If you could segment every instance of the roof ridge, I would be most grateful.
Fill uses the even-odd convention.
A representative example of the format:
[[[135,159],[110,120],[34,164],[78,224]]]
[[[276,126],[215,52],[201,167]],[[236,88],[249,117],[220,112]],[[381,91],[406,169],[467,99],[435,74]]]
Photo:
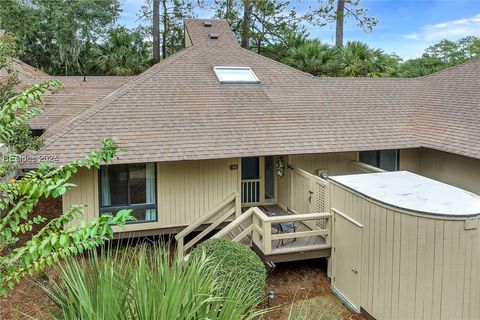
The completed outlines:
[[[279,61],[275,60],[271,58],[244,48],[239,47],[249,53],[262,58],[270,61],[280,66],[288,68],[293,71],[300,74],[310,77],[310,78],[322,80],[327,79],[366,79],[375,81],[379,81],[387,79],[388,80],[408,81],[412,81],[414,80],[424,78],[422,77],[407,78],[403,77],[365,77],[343,76],[336,77],[332,76],[316,76],[304,71],[295,68]]]
[[[476,63],[480,63],[480,58],[473,58],[473,59],[461,63],[456,65],[450,66],[446,68],[430,74],[420,77],[415,77],[415,79],[424,79],[441,74],[445,73],[452,70],[462,67],[469,64]]]
[[[183,49],[157,64],[152,66],[140,75],[132,79],[120,87],[116,89],[96,103],[69,121],[51,136],[46,141],[42,150],[53,144],[59,139],[72,130],[92,117],[107,106],[135,88],[154,75],[159,71],[164,69],[174,61],[196,48],[197,47],[191,46]],[[35,155],[38,151],[34,153]]]

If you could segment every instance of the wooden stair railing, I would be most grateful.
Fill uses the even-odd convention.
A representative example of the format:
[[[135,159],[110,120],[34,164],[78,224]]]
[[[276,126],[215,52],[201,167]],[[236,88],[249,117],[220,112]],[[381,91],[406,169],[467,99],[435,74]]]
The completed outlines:
[[[294,238],[311,237],[320,236],[324,237],[326,241],[326,245],[331,245],[331,224],[327,223],[325,227],[315,227],[308,231],[303,231],[292,233],[272,234],[271,229],[273,224],[291,222],[301,222],[305,224],[309,221],[325,219],[330,220],[331,214],[326,212],[320,213],[314,213],[298,214],[278,216],[268,216],[261,210],[257,207],[251,207],[245,212],[230,223],[211,238],[224,238],[241,225],[245,228],[235,237],[231,240],[238,242],[247,236],[250,236],[250,240],[256,243],[261,240],[261,246],[263,253],[268,255],[272,253],[272,241],[279,240],[284,240]],[[243,223],[251,217],[251,222],[247,224]]]
[[[183,257],[186,252],[201,240],[209,233],[216,228],[230,217],[239,213],[241,205],[240,194],[233,193],[209,210],[199,218],[193,222],[175,236],[177,243],[177,254]],[[209,224],[209,226],[202,231],[185,245],[184,242],[184,238],[204,224]],[[213,222],[208,222],[214,217],[224,210],[228,210]]]
[[[222,238],[226,236],[236,229],[249,218],[254,216],[255,209],[260,210],[255,207],[251,207],[230,223],[212,237],[213,238]],[[238,242],[253,232],[253,225],[251,222],[247,227],[231,240],[233,241]]]

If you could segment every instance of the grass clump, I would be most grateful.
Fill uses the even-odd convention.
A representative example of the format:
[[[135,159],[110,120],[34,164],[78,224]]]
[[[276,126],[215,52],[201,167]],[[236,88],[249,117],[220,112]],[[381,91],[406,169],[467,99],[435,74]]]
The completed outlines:
[[[61,319],[80,319],[84,320],[113,319],[167,320],[176,319],[188,320],[205,319],[252,319],[267,311],[256,309],[259,302],[255,291],[248,282],[233,280],[234,289],[224,290],[223,281],[215,273],[215,262],[205,256],[192,260],[187,264],[178,257],[171,257],[166,249],[158,245],[152,246],[140,245],[123,249],[104,248],[102,252],[90,251],[84,257],[67,259],[65,263],[58,267],[59,280],[45,285],[44,289],[59,308],[61,314],[52,314],[52,318]]]

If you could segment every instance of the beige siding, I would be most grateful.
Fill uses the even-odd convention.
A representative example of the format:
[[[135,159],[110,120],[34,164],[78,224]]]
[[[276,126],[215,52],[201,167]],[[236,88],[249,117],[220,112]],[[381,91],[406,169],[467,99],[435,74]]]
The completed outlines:
[[[65,211],[73,205],[79,205],[84,206],[84,215],[76,218],[72,223],[77,223],[82,220],[87,220],[89,221],[98,215],[99,210],[98,195],[98,172],[95,168],[90,170],[82,168],[71,178],[70,182],[78,186],[66,192],[62,199],[63,205],[63,210]]]
[[[357,152],[347,152],[345,153],[331,153],[319,154],[297,155],[292,155],[290,158],[290,164],[308,172],[316,175],[318,170],[327,170],[328,175],[332,176],[352,173],[352,161],[357,160]]]
[[[417,173],[420,169],[420,156],[418,150],[419,149],[404,149],[400,150],[400,160],[399,167],[400,165],[400,170],[404,170]]]
[[[285,173],[283,177],[281,177],[276,174],[277,188],[277,204],[285,210],[288,206],[289,193],[289,188],[288,175],[286,170]],[[287,163],[287,158],[285,155],[285,163]],[[275,171],[276,173],[276,168]]]
[[[480,256],[477,252],[480,248],[480,229],[465,230],[465,220],[448,220],[434,219],[428,216],[416,215],[385,206],[362,197],[333,183],[330,185],[331,207],[360,223],[362,227],[361,254],[359,273],[360,279],[360,306],[377,319],[477,319],[480,312],[480,281],[479,276]],[[342,277],[337,271],[334,252],[332,258],[333,277]],[[348,233],[343,235],[336,234],[335,236],[349,237]]]
[[[444,182],[448,183],[473,192],[480,194],[480,160],[428,149],[422,149],[420,152],[420,174]]]
[[[158,193],[159,225],[162,227],[185,226],[192,222],[231,194],[237,192],[239,184],[238,179],[238,170],[230,170],[230,164],[239,165],[239,159],[223,159],[219,160],[192,161],[159,163],[158,166]]]
[[[440,181],[456,186],[475,193],[480,194],[480,160],[476,159],[430,149],[409,149],[400,151],[401,159],[400,164],[402,170],[407,170]]]
[[[239,165],[239,159],[221,159],[221,160],[187,161],[157,163],[157,187],[158,221],[154,222],[128,225],[125,231],[134,231],[186,226],[192,222],[209,209],[213,207],[231,194],[239,191],[239,175],[238,170],[230,170],[230,165]],[[99,208],[98,195],[98,175],[97,170],[80,170],[71,180],[78,186],[63,196],[64,209],[74,204],[87,205],[85,217],[90,220],[98,215]]]
[[[349,174],[353,172],[352,161],[357,160],[357,152],[350,152],[346,153],[314,154],[296,155],[284,156],[286,165],[289,164],[306,171],[312,174],[316,175],[318,170],[327,170],[328,175],[336,175]],[[277,177],[277,204],[285,210],[289,205],[290,184],[289,183],[289,174],[286,172],[284,177]]]

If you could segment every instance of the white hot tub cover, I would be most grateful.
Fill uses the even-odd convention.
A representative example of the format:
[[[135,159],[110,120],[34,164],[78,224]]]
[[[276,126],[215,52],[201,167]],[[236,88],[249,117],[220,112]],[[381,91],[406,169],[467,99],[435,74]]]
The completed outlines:
[[[406,171],[398,171],[396,172],[388,172],[350,175],[329,177],[329,179],[345,187],[361,194],[367,197],[394,207],[424,214],[457,217],[470,217],[480,215],[480,196],[462,189],[431,179]]]

